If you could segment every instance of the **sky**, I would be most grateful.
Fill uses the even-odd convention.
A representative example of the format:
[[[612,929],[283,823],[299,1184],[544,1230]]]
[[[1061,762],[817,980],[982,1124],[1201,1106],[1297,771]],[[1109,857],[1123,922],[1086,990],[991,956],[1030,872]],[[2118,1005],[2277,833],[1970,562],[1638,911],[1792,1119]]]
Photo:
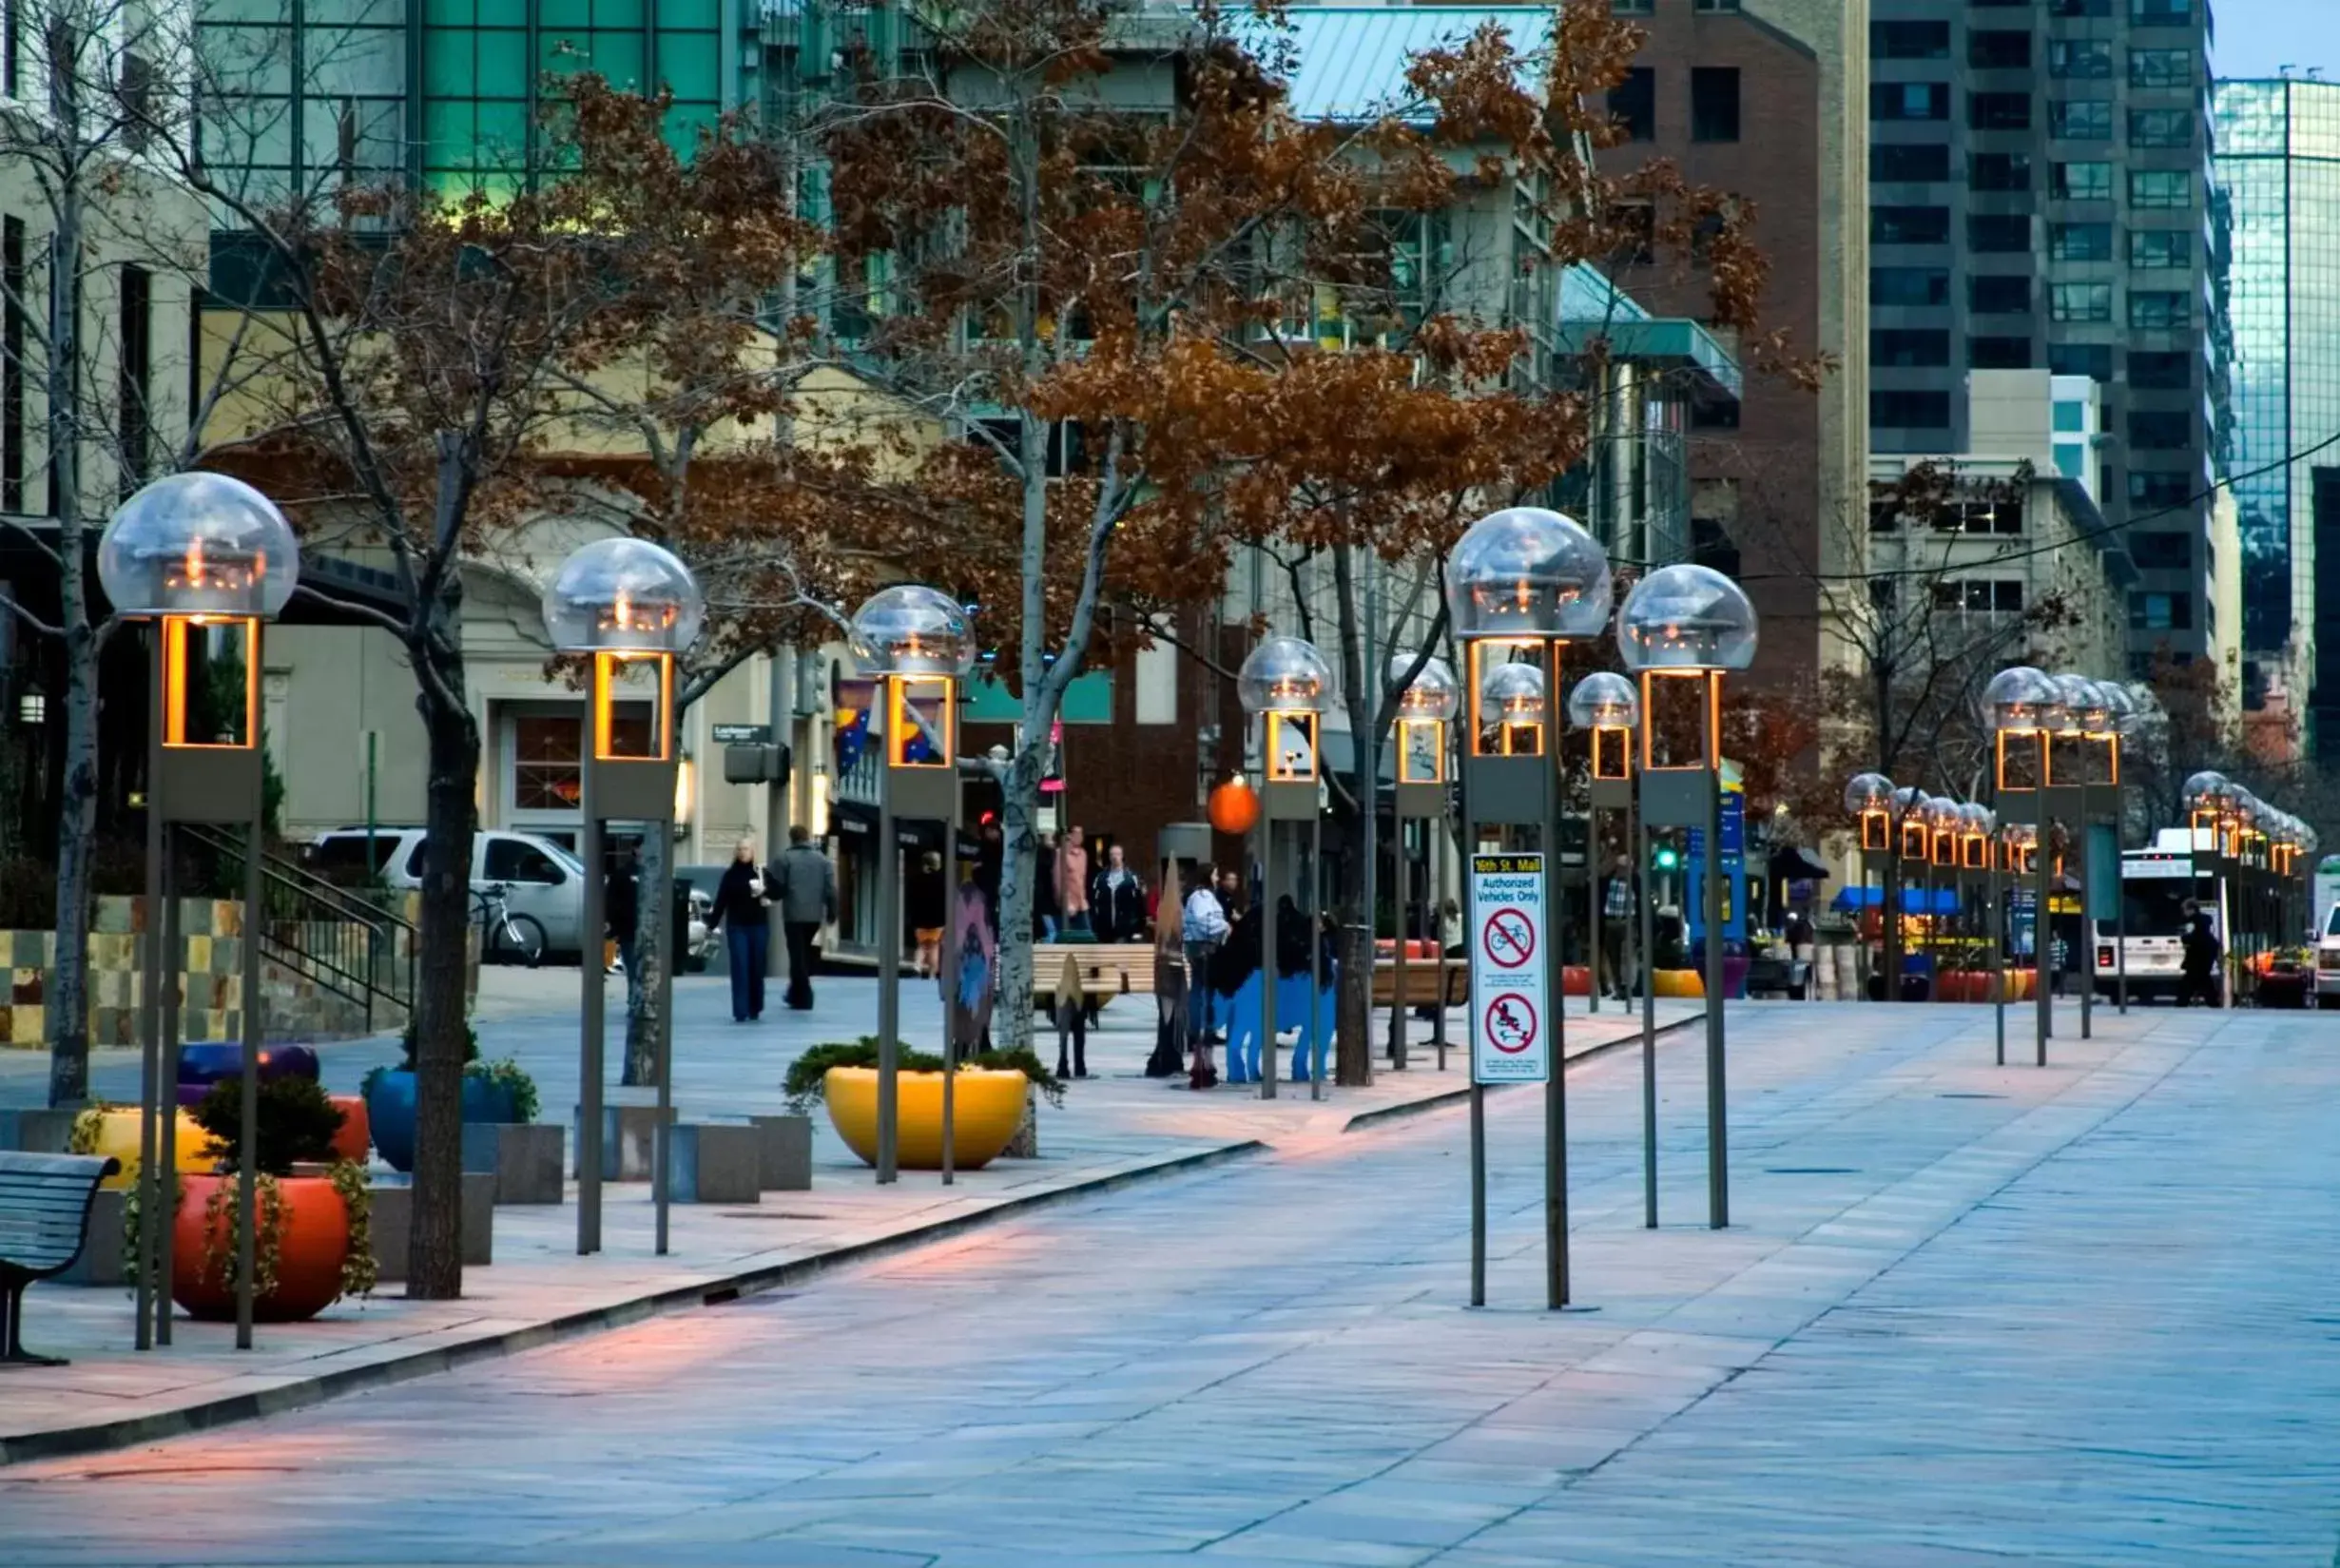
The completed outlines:
[[[2286,64],[2299,68],[2322,67],[2325,81],[2340,83],[2340,0],[2210,0],[2216,32],[2212,63],[2218,77],[2272,77]]]

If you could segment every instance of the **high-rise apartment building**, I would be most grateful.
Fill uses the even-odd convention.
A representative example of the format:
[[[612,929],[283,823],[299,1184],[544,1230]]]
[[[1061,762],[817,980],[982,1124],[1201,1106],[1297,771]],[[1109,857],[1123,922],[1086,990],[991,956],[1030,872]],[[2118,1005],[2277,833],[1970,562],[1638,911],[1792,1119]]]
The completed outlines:
[[[2108,527],[2123,531],[2139,575],[2127,603],[2130,659],[2142,666],[2158,648],[2191,658],[2212,648],[2214,614],[2209,512],[2222,389],[2214,340],[2213,188],[2209,116],[2210,0],[1871,0],[1869,99],[1869,438],[1877,453],[1961,452],[1969,446],[1963,384],[1968,371],[2028,368],[2089,377],[2102,385],[2106,436],[2094,457]]]
[[[2340,85],[2287,80],[2220,81],[2215,89],[2216,165],[2229,239],[2226,312],[2230,335],[2231,416],[2229,463],[2239,515],[2245,707],[2308,717],[2300,741],[2340,736],[2340,591],[2317,592],[2318,579],[2340,565],[2340,448],[2317,452],[2295,463],[2288,460],[2340,433]]]

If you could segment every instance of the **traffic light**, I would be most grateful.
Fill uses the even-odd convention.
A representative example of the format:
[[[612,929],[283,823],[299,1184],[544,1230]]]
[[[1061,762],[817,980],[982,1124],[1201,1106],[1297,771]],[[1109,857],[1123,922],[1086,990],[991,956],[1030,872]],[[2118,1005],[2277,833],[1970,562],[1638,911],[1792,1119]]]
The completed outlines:
[[[1663,873],[1672,873],[1677,870],[1679,865],[1679,854],[1671,841],[1660,840],[1656,844],[1653,851],[1652,863],[1654,870]]]

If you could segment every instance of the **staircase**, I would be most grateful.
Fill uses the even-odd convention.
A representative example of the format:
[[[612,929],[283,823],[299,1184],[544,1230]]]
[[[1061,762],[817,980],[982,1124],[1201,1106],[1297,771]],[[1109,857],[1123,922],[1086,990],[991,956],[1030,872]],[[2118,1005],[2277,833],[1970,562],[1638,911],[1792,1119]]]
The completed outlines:
[[[272,1018],[283,1012],[300,1019],[310,1034],[373,1034],[402,1025],[411,1013],[415,990],[417,927],[361,893],[336,885],[285,858],[262,853],[262,920],[259,922],[264,984]],[[242,839],[204,825],[180,824],[179,833],[217,856],[222,873],[242,887],[245,847]]]

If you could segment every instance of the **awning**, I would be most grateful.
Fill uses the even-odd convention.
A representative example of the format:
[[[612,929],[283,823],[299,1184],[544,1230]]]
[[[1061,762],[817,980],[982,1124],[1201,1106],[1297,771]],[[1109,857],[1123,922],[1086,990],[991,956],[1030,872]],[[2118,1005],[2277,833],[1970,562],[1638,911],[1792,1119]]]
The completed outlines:
[[[1833,870],[1812,852],[1802,846],[1791,845],[1773,851],[1770,861],[1770,874],[1773,879],[1820,881],[1832,879]]]
[[[850,800],[833,803],[832,821],[841,837],[854,842],[866,852],[875,852],[880,813],[877,806]],[[898,818],[895,823],[898,848],[916,853],[931,851],[939,853],[943,847],[940,823],[932,820]],[[957,836],[957,856],[963,861],[973,861],[980,853],[980,844],[975,836],[962,827]]]
[[[1905,886],[1901,889],[1902,913],[1912,915],[1948,915],[1958,913],[1961,908],[1957,888],[1934,888],[1929,900],[1926,888]],[[1859,911],[1881,907],[1883,903],[1883,890],[1866,884],[1843,887],[1831,901],[1830,907],[1839,912]]]

